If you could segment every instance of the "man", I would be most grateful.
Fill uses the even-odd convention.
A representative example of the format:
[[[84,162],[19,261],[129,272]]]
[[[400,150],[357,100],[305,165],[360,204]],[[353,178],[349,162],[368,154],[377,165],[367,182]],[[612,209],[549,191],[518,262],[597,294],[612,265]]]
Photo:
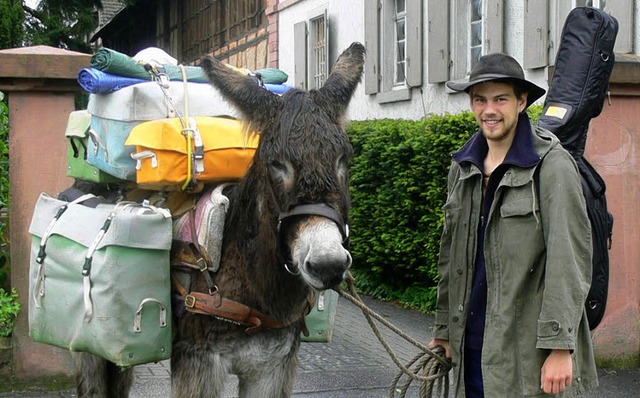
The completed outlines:
[[[448,357],[452,357],[455,397],[484,397],[491,398],[534,397],[556,394],[563,397],[573,397],[598,384],[590,334],[584,306],[591,279],[591,232],[577,168],[573,158],[561,146],[557,138],[546,130],[532,126],[525,109],[544,94],[545,90],[526,80],[518,62],[506,54],[491,54],[482,57],[472,71],[468,81],[446,83],[450,89],[469,93],[471,107],[480,129],[454,156],[448,179],[448,193],[439,262],[440,276],[434,337],[428,347],[444,346]]]

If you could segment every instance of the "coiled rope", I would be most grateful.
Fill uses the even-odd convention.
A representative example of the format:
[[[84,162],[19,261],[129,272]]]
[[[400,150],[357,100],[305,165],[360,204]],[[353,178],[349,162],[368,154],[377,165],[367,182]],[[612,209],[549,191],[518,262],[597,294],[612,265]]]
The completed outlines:
[[[446,398],[449,393],[449,378],[448,373],[451,368],[450,360],[444,358],[445,350],[440,346],[430,349],[425,345],[415,340],[365,305],[355,290],[353,276],[349,273],[346,279],[349,290],[347,293],[341,285],[335,289],[340,295],[360,308],[377,338],[400,370],[392,382],[389,392],[390,398],[404,398],[412,382],[420,381],[419,393],[421,398],[441,397]],[[399,359],[380,332],[375,322],[374,318],[392,331],[406,340],[422,351],[406,364],[402,364]],[[406,376],[402,382],[403,376]]]

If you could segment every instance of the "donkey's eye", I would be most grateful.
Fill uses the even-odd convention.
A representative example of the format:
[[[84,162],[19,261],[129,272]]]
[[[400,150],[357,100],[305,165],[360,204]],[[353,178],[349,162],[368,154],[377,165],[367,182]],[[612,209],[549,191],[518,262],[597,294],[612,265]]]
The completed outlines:
[[[294,182],[295,178],[295,172],[293,166],[288,162],[282,162],[277,160],[273,160],[270,162],[271,172],[274,178],[278,179],[284,184],[285,190],[289,191],[293,189]]]
[[[272,160],[270,164],[274,171],[278,173],[282,173],[285,174],[289,171],[288,170],[287,166],[283,163],[277,160]]]

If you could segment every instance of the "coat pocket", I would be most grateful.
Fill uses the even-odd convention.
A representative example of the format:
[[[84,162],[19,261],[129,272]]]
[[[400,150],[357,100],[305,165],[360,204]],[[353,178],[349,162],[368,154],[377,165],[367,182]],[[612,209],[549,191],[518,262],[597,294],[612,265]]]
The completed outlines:
[[[459,203],[454,201],[446,202],[442,209],[443,209],[445,218],[444,223],[444,233],[451,233],[454,227],[458,225],[460,221],[462,211],[462,207]]]
[[[515,197],[510,200],[505,200],[500,208],[501,217],[505,218],[512,217],[525,216],[529,215],[533,216],[533,213],[539,213],[539,206],[537,202],[538,201],[534,201],[532,196],[518,196],[520,197]]]
[[[499,240],[508,241],[512,243],[519,243],[513,241],[514,237],[532,237],[536,230],[541,230],[541,220],[538,200],[534,200],[534,198],[529,190],[517,189],[506,193],[500,204],[499,212],[500,218],[498,228],[500,232]]]

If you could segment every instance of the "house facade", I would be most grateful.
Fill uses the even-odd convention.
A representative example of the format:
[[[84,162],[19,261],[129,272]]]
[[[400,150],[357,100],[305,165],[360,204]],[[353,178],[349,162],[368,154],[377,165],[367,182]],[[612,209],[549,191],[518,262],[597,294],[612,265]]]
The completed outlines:
[[[385,117],[418,120],[430,114],[455,113],[469,108],[466,94],[453,92],[445,87],[445,81],[464,79],[482,54],[505,52],[517,59],[524,67],[526,77],[544,88],[548,88],[549,66],[553,65],[565,19],[573,7],[586,5],[600,7],[615,16],[620,25],[615,49],[617,53],[638,54],[639,32],[631,21],[638,21],[640,0],[365,0],[352,1],[331,0],[281,0],[278,4],[279,67],[294,78],[296,87],[313,88],[315,83],[310,76],[326,73],[341,51],[354,41],[364,42],[367,52],[364,81],[350,106],[350,117],[355,120],[375,119]],[[327,58],[321,61],[315,60],[318,52],[327,54]],[[317,33],[319,24],[323,26],[322,36]]]

